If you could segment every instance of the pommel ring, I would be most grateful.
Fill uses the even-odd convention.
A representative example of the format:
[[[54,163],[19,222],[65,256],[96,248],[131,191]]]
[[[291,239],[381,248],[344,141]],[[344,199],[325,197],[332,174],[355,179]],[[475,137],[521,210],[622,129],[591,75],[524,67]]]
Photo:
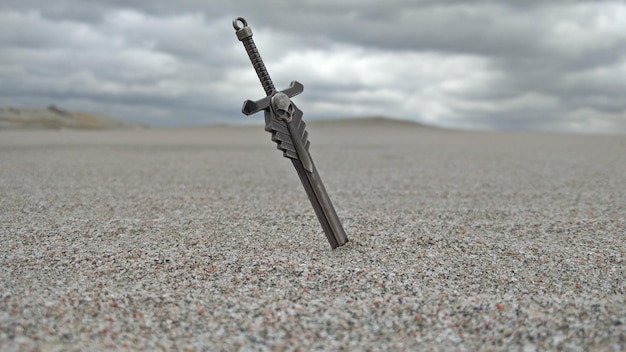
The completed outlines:
[[[242,17],[237,17],[233,19],[233,26],[235,30],[239,30],[248,26],[248,24],[246,20]],[[242,26],[240,27],[239,23],[241,23]]]

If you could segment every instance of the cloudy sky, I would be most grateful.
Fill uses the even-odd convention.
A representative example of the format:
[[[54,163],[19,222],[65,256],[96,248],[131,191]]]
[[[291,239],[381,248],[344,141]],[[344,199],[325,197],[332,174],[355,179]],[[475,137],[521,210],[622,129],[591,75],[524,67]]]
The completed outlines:
[[[244,99],[259,99],[265,94],[231,25],[234,16],[244,16],[253,30],[255,40],[278,89],[286,88],[292,79],[304,84],[305,92],[294,99],[308,120],[379,115],[456,128],[594,133],[626,133],[626,1],[564,1],[374,0],[236,1],[184,0],[124,0],[93,1],[1,0],[0,5],[0,106],[43,107],[53,103],[65,109],[99,113],[130,121],[139,121],[155,126],[184,126],[263,119],[261,114],[246,118],[239,112]]]

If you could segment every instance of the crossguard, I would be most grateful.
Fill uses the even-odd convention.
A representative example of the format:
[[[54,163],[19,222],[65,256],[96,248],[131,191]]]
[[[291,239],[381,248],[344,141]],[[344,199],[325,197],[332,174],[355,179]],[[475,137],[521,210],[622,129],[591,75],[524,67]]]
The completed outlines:
[[[245,101],[242,108],[242,113],[246,115],[250,115],[266,109],[270,108],[272,97],[277,93],[269,95],[261,99],[256,101],[248,100]],[[303,85],[296,81],[292,81],[289,87],[279,92],[285,93],[290,98],[299,94],[303,92]]]

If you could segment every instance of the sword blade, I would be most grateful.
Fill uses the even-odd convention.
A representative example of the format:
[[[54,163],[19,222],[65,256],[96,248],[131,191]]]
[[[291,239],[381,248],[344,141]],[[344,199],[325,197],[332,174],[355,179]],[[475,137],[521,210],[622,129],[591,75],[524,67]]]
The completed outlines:
[[[348,239],[344,229],[328,195],[315,166],[312,163],[313,172],[307,171],[300,160],[295,159],[291,159],[315,212],[320,223],[332,248],[334,249],[347,243]]]
[[[306,125],[302,119],[303,113],[296,105],[292,103],[294,109],[292,121],[287,123],[288,128],[291,136],[293,145],[297,151],[298,159],[292,161],[298,161],[298,165],[294,164],[299,176],[317,216],[330,244],[333,249],[348,242],[347,236],[325,188],[308,150],[307,134],[305,129]]]

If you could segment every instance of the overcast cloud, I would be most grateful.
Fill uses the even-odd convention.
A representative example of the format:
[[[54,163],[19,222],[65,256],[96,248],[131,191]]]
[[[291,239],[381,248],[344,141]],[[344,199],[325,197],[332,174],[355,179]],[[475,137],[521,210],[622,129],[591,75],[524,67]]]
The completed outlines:
[[[0,3],[0,106],[39,107],[55,104],[66,109],[93,112],[156,126],[194,125],[262,119],[261,115],[246,118],[239,112],[244,99],[260,99],[264,93],[230,22],[236,16],[245,16],[253,30],[255,40],[278,89],[286,88],[293,79],[305,84],[305,92],[294,99],[308,120],[379,115],[456,128],[596,133],[626,133],[626,3],[622,1],[352,1],[241,1],[234,3],[219,1],[53,1],[5,0]]]

